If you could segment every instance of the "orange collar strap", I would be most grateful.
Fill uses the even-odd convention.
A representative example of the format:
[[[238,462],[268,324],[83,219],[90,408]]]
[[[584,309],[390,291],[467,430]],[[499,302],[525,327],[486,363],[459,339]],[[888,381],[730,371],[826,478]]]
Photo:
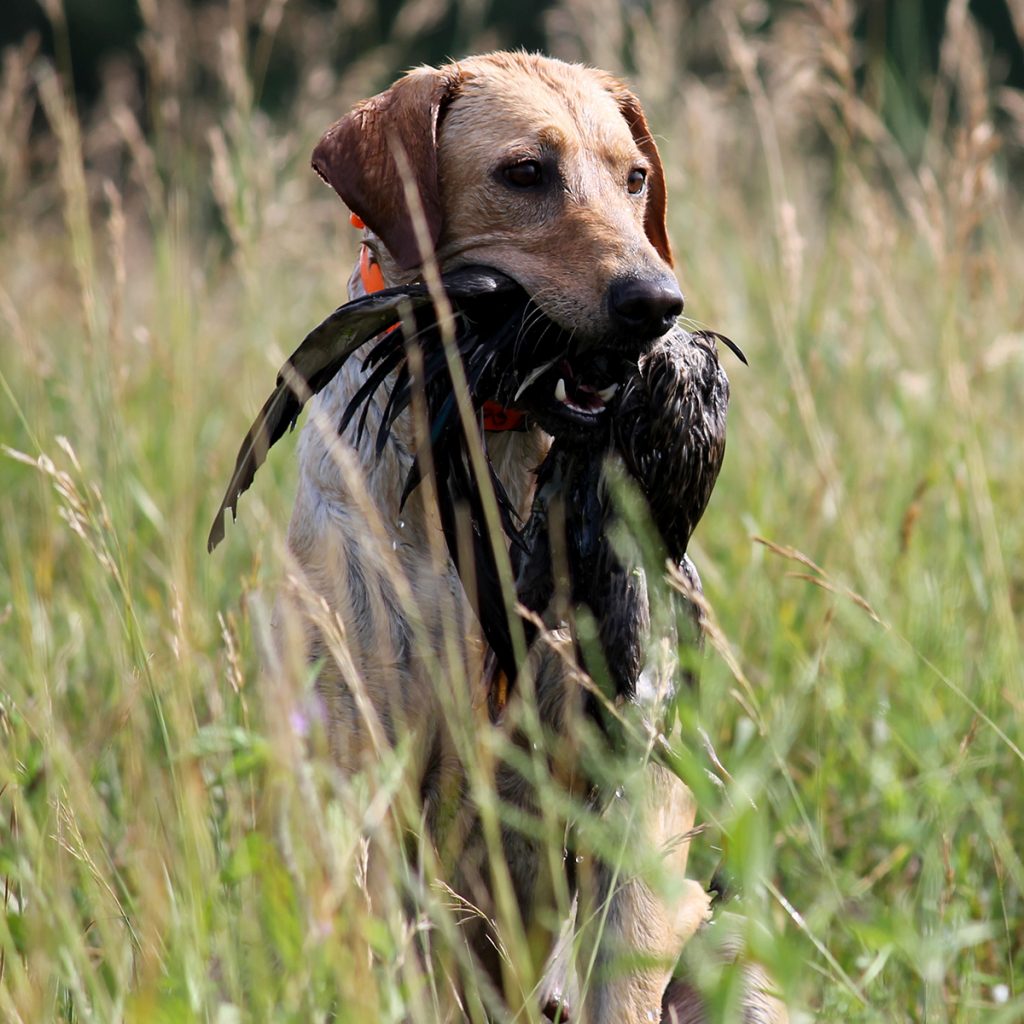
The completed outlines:
[[[485,430],[495,432],[526,429],[526,416],[522,411],[505,407],[494,401],[484,401],[482,409]],[[360,251],[359,264],[360,280],[366,293],[370,294],[384,289],[386,285],[379,265],[367,245],[363,244]],[[366,225],[353,213],[350,218],[354,227],[361,229]]]
[[[383,290],[386,286],[380,266],[373,257],[368,246],[364,244],[360,248],[359,268],[361,282],[366,293],[371,294]]]

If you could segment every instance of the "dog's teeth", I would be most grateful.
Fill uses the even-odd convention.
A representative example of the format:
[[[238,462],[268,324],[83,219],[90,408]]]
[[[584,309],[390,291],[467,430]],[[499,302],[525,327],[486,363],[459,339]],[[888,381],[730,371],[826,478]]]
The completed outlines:
[[[612,399],[617,392],[619,387],[618,383],[613,383],[604,389],[597,391],[597,394],[605,404]]]
[[[565,403],[567,402],[567,392],[565,382],[563,378],[559,378],[554,391],[555,398],[560,402]]]

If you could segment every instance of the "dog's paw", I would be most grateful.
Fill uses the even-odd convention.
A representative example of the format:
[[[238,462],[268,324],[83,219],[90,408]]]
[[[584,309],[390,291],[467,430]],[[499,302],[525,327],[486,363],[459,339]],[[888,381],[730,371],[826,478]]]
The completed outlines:
[[[684,945],[702,926],[711,920],[712,914],[713,896],[698,882],[687,878],[683,886],[683,890],[675,909],[675,932],[680,946]]]

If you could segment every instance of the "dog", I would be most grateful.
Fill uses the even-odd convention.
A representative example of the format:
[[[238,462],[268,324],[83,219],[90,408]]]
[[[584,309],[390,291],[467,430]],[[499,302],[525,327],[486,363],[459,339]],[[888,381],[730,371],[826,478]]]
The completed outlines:
[[[471,265],[491,267],[517,282],[546,318],[591,353],[641,347],[666,333],[684,308],[666,228],[667,195],[663,165],[639,100],[619,81],[599,70],[518,52],[477,56],[436,68],[418,68],[356,107],[328,130],[313,153],[313,168],[341,197],[364,233],[360,260],[349,283],[350,298]],[[447,866],[451,888],[481,911],[479,922],[495,917],[494,871],[487,861],[484,827],[468,793],[464,752],[451,726],[452,706],[473,707],[483,728],[516,730],[516,717],[501,700],[496,714],[486,680],[494,677],[468,592],[444,542],[439,514],[428,487],[406,494],[404,484],[425,443],[411,412],[392,422],[380,450],[370,441],[386,414],[386,396],[366,399],[367,431],[355,445],[336,428],[365,381],[365,370],[353,359],[317,394],[298,446],[299,481],[287,539],[299,582],[276,618],[282,649],[298,638],[306,661],[321,665],[315,686],[326,711],[331,752],[344,773],[356,774],[401,740],[408,746],[407,781],[418,802],[421,827]],[[572,1019],[597,1024],[661,1021],[666,990],[683,945],[709,916],[709,897],[696,881],[683,881],[696,810],[692,794],[674,774],[653,760],[642,769],[642,794],[631,809],[649,846],[663,851],[665,872],[678,881],[668,899],[639,876],[618,877],[595,858],[590,887],[580,887],[580,921],[600,911],[605,926],[582,954],[594,963],[593,979],[571,1009]],[[525,522],[534,497],[535,469],[544,461],[552,436],[513,407],[487,410],[486,456],[512,510]],[[538,714],[556,733],[582,712],[583,692],[556,637],[530,650]],[[546,916],[539,848],[522,834],[506,827],[501,834],[507,871],[522,920],[528,929]],[[548,414],[582,429],[606,404],[583,358],[577,366],[561,362]],[[530,787],[518,772],[499,765],[494,774],[501,798],[531,814],[539,813]],[[498,987],[502,974],[493,935],[478,922],[467,939]],[[578,776],[570,754],[551,770]],[[389,882],[375,876],[371,850],[370,889]],[[614,969],[624,957],[634,962],[630,969]]]

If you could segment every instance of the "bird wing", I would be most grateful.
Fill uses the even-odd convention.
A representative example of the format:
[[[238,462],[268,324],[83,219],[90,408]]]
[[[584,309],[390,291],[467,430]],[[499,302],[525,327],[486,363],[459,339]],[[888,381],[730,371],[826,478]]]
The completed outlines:
[[[366,342],[400,322],[404,312],[413,313],[433,304],[426,284],[416,283],[387,289],[358,298],[338,308],[309,333],[288,359],[277,376],[276,387],[263,406],[249,430],[239,450],[232,476],[213,522],[208,539],[208,550],[212,551],[224,537],[226,510],[236,519],[238,498],[248,489],[271,447],[294,425],[306,402],[330,382],[351,355]],[[441,276],[444,288],[452,303],[468,302],[516,289],[515,281],[488,267],[465,267]]]

